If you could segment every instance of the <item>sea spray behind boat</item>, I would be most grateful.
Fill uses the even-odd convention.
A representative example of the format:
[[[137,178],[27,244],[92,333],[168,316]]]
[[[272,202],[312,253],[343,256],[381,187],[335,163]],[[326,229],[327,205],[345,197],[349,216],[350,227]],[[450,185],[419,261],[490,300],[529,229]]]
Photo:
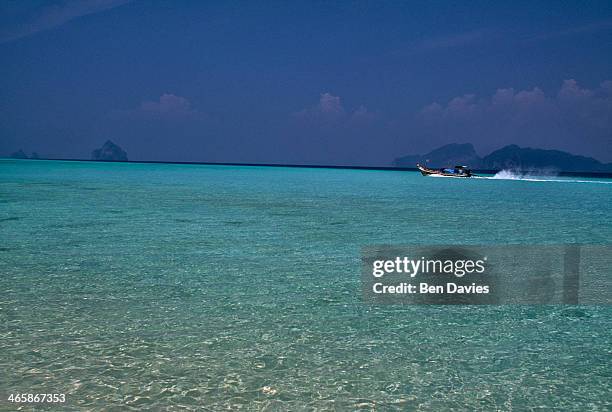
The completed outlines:
[[[589,183],[608,184],[612,184],[612,180],[608,181],[596,180],[589,180],[562,178],[553,175],[539,174],[533,174],[533,172],[529,172],[524,174],[516,171],[508,170],[503,170],[498,172],[493,176],[473,176],[474,178],[494,180],[510,180],[536,182],[550,182],[573,183]]]

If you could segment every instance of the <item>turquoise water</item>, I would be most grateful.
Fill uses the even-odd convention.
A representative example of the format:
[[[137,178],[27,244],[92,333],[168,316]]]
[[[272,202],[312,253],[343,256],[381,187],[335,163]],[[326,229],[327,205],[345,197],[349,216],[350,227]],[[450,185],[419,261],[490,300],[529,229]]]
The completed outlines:
[[[565,243],[610,244],[612,237],[611,180],[573,179],[550,182],[492,179],[434,179],[409,172],[218,166],[0,160],[0,344],[0,408],[15,409],[6,402],[9,393],[66,393],[66,408],[90,410],[129,406],[144,409],[187,408],[269,410],[519,410],[545,408],[564,410],[609,410],[612,406],[612,327],[610,307],[532,306],[368,306],[362,303],[360,284],[360,247],[384,243],[554,244]],[[454,205],[454,210],[440,207],[433,213],[429,205]]]

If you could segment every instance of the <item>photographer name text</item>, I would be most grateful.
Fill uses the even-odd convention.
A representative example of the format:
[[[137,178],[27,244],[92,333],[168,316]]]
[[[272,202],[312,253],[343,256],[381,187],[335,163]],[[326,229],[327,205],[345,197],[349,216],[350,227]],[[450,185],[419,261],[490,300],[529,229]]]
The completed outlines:
[[[390,285],[382,282],[377,282],[372,285],[372,291],[376,294],[487,294],[491,291],[489,285],[482,285],[475,282],[469,284],[453,282],[441,282],[443,275],[452,276],[460,279],[467,275],[473,274],[480,275],[485,273],[487,257],[478,260],[467,259],[455,260],[427,259],[423,257],[419,259],[411,259],[407,257],[396,257],[395,259],[381,260],[373,260],[372,265],[372,277],[379,279],[389,274],[403,274],[412,280],[419,275],[428,275],[434,277],[433,282],[402,282]]]

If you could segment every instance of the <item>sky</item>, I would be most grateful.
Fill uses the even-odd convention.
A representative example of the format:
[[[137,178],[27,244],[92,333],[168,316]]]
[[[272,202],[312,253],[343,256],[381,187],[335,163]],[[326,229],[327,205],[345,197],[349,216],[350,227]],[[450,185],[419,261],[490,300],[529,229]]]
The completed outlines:
[[[128,152],[129,160],[147,160],[388,166],[396,156],[424,153],[446,143],[473,143],[480,156],[508,144],[568,151],[612,163],[612,1],[519,1],[509,2],[387,1],[326,2],[144,1],[110,0],[14,1],[0,1],[0,157],[21,149],[48,158],[87,158],[109,138]]]

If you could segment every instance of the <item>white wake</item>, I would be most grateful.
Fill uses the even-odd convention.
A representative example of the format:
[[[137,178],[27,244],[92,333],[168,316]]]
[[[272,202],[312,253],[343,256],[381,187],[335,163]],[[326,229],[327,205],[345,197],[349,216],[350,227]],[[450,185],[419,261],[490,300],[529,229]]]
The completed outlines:
[[[592,180],[581,180],[569,178],[568,179],[555,177],[539,176],[528,173],[524,174],[509,170],[503,170],[492,176],[474,176],[473,178],[481,179],[500,180],[514,180],[536,182],[551,182],[574,183],[589,183],[608,184],[612,184],[612,180],[608,181]]]

